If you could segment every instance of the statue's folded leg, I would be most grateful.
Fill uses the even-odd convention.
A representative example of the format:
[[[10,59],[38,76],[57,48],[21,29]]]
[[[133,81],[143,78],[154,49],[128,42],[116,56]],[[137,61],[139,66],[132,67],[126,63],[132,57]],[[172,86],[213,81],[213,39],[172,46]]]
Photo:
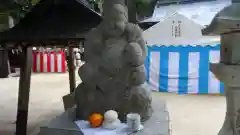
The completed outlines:
[[[78,85],[75,91],[75,101],[77,105],[76,111],[76,115],[77,119],[84,119],[88,116],[86,115],[90,112],[86,112],[89,110],[89,106],[86,104],[88,95],[88,91],[86,87],[85,87],[83,83],[82,83]]]
[[[77,105],[76,116],[77,114],[77,119],[84,120],[88,120],[89,116],[93,113],[99,113],[104,114],[105,111],[107,111],[107,109],[113,109],[111,108],[107,108],[106,103],[110,103],[112,102],[108,102],[108,98],[111,98],[106,96],[98,87],[95,89],[88,89],[84,83],[81,83],[76,89],[75,98]]]
[[[92,63],[87,63],[83,65],[83,66],[79,68],[78,73],[82,81],[83,82],[85,83],[85,87],[89,89],[95,89],[96,87],[96,83],[95,78],[97,72],[98,74],[97,69],[97,64],[90,62]]]

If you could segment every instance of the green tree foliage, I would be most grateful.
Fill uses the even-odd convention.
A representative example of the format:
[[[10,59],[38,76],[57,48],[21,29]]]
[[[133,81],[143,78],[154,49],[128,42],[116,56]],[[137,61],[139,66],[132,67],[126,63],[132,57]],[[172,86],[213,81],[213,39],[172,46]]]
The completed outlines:
[[[16,1],[16,5],[18,5],[16,9],[15,7],[15,12],[12,13],[12,14],[16,20],[18,20],[22,18],[26,15],[26,13],[30,12],[33,6],[37,4],[40,0],[16,0],[15,3]]]
[[[8,19],[9,19],[7,15],[5,14],[0,14],[0,32],[8,29],[9,27],[9,23]]]
[[[18,7],[18,5],[12,0],[1,0],[0,3],[0,31],[3,31],[8,29],[9,27],[9,16],[12,12],[16,12],[15,11]]]
[[[154,10],[154,8],[158,0],[135,0],[136,8],[137,15],[139,19],[147,17],[152,16],[152,14]]]
[[[14,19],[14,23],[16,23],[22,18],[26,15],[26,13],[30,11],[32,7],[40,1],[41,0],[0,0],[0,31],[3,31],[9,28],[9,16],[10,16]]]
[[[13,0],[1,0],[0,3],[0,13],[5,12],[12,9],[16,8],[17,6]]]
[[[102,5],[104,0],[87,0],[89,3],[91,7],[91,8],[100,13],[102,13]]]

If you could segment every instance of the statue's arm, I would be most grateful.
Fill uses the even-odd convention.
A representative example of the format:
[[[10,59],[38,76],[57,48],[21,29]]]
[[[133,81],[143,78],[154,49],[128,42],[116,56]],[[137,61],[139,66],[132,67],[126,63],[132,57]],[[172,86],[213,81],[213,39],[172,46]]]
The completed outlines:
[[[91,58],[95,57],[95,55],[93,49],[94,43],[90,42],[92,41],[87,40],[85,43],[84,54],[85,61],[90,61]]]
[[[144,60],[147,55],[147,48],[142,34],[143,30],[137,25],[135,25],[136,33],[136,38],[137,42],[140,46],[142,48],[143,54]]]
[[[127,28],[128,38],[129,45],[126,46],[125,51],[125,57],[127,57],[128,61],[135,66],[138,66],[144,64],[145,59],[147,55],[147,51],[146,46],[144,40],[142,36],[142,32],[141,28],[134,24],[129,24]]]

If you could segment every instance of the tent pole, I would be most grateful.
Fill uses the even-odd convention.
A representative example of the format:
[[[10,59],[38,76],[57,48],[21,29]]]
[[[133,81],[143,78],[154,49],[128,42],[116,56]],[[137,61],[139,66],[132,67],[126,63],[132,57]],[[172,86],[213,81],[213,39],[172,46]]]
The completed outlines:
[[[15,135],[25,135],[27,134],[27,130],[28,112],[29,101],[30,85],[31,78],[32,58],[32,48],[28,47],[24,47],[21,56],[21,62],[22,60],[20,71],[19,89],[18,96],[18,103],[17,112],[16,131]]]
[[[70,93],[74,92],[74,91],[76,87],[75,71],[74,58],[74,49],[71,45],[68,49],[69,49],[68,52],[69,50],[68,64],[69,78],[70,92]]]

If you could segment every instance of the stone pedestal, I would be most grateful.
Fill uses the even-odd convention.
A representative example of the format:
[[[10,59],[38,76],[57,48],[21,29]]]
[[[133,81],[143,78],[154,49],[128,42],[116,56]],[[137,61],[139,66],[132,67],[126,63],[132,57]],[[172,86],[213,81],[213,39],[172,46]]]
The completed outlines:
[[[65,111],[71,108],[75,105],[74,97],[74,93],[70,93],[72,94],[68,94],[62,97],[63,101],[63,103]]]
[[[166,108],[165,102],[157,97],[154,99],[152,104],[154,108],[154,112],[152,116],[149,120],[144,123],[144,130],[133,135],[170,135],[169,130],[169,114]],[[69,109],[61,115],[52,120],[49,124],[40,128],[40,133],[37,135],[84,135],[74,122],[75,115],[75,108],[70,108],[72,109]]]
[[[40,127],[40,133],[37,135],[84,135],[74,122],[74,120],[76,116],[75,112],[75,108],[70,108],[72,109],[69,109],[61,115],[57,117],[50,121],[51,122],[47,125],[42,127]]]
[[[218,64],[210,64],[210,70],[215,74],[218,79],[224,83],[224,88],[226,99],[226,114],[224,123],[221,129],[218,134],[219,135],[240,135],[240,89],[240,65],[228,65],[220,63]]]

